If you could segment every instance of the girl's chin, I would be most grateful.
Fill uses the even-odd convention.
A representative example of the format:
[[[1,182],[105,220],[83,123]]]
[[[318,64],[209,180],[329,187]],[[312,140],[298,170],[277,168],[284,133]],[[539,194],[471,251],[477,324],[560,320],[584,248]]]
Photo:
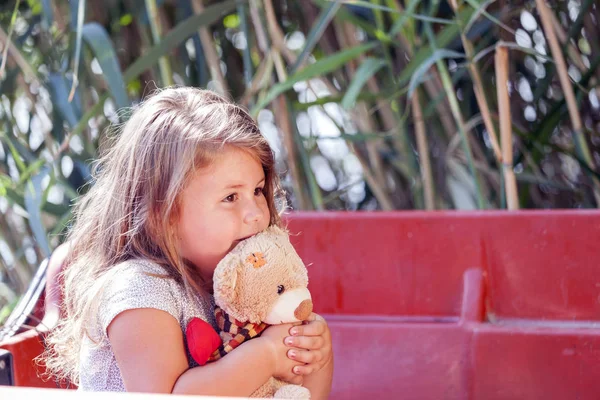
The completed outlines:
[[[227,252],[228,253],[232,251],[240,242],[241,244],[241,240],[238,240],[234,241]]]

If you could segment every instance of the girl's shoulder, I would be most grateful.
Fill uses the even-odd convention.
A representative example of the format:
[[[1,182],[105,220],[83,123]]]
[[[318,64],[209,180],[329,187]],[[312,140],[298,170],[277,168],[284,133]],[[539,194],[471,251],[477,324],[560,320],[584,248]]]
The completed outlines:
[[[143,259],[131,259],[115,265],[108,271],[105,277],[104,290],[131,291],[133,295],[137,296],[146,294],[151,295],[169,294],[175,296],[181,296],[185,291],[184,286],[172,277],[165,268],[149,260]],[[148,293],[149,289],[153,289]]]
[[[102,280],[101,285],[100,303],[98,310],[102,332],[118,314],[126,310],[142,308],[151,308],[166,311],[178,320],[182,317],[182,302],[186,296],[184,286],[168,275],[167,271],[159,265],[148,260],[135,259],[122,262],[113,266]]]
[[[130,259],[119,263],[113,266],[111,269],[120,274],[126,273],[132,275],[142,274],[146,275],[159,277],[164,278],[170,278],[165,268],[158,264],[150,260],[138,258],[139,259]]]

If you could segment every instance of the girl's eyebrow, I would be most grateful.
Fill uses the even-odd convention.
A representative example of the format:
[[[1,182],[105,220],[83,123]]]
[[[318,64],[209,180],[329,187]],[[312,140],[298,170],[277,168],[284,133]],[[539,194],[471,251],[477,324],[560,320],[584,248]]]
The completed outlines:
[[[237,189],[242,188],[247,185],[243,184],[233,184],[225,187],[225,189]],[[265,178],[263,178],[256,184],[258,185],[264,182],[265,182]]]

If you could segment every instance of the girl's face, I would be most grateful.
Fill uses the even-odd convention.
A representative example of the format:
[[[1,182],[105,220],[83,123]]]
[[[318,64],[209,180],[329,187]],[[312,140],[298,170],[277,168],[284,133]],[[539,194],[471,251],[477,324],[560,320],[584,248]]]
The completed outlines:
[[[227,145],[210,165],[197,171],[181,195],[181,205],[177,230],[177,241],[179,254],[196,267],[207,282],[211,281],[214,270],[219,261],[241,240],[252,236],[268,227],[270,220],[270,214],[267,202],[263,192],[265,185],[265,176],[261,163],[248,152]]]

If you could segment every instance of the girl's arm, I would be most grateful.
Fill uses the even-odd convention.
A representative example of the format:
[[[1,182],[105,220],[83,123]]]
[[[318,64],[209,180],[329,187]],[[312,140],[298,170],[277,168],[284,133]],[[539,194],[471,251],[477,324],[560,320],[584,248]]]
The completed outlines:
[[[258,338],[245,343],[219,361],[200,367],[189,369],[185,351],[184,338],[177,320],[166,312],[148,308],[128,310],[121,313],[112,321],[107,330],[108,336],[120,370],[126,390],[136,392],[169,393],[247,397],[264,383],[272,376],[277,375],[292,381],[293,374],[291,370],[298,363],[287,358],[286,353],[287,349],[283,342],[290,326],[283,326],[278,330],[268,329],[264,332],[271,331],[263,338]]]
[[[311,391],[311,400],[328,399],[331,391],[333,375],[333,358],[331,358],[321,369],[310,374],[304,377],[303,385]]]
[[[331,335],[328,325],[324,318],[314,313],[309,318],[306,324],[293,327],[290,331],[291,336],[285,339],[287,345],[295,348],[288,351],[288,357],[304,363],[296,368],[296,373],[304,377],[304,386],[310,390],[311,394],[311,399],[316,400],[329,398],[332,384],[334,363],[333,358]]]
[[[251,340],[216,362],[210,363],[203,366],[189,369],[178,378],[171,393],[178,394],[197,394],[218,396],[247,397],[267,381],[273,374],[274,366],[270,356],[264,354],[268,352],[262,342],[255,340]]]

